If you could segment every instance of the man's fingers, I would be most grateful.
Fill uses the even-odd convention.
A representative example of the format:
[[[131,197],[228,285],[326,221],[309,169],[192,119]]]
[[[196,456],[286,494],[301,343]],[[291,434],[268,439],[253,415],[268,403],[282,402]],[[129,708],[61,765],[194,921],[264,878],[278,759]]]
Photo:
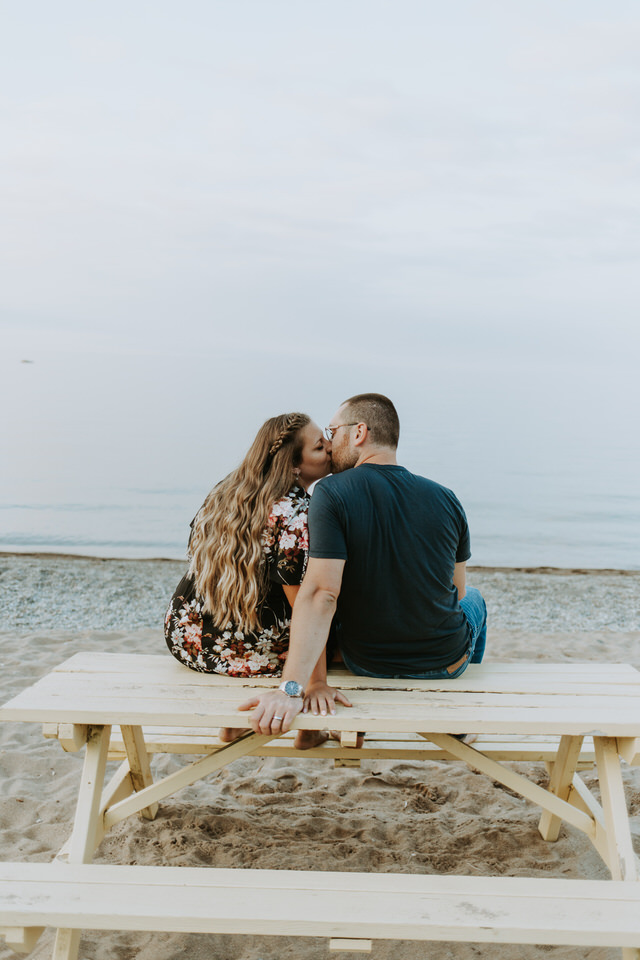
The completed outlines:
[[[271,693],[255,696],[241,704],[238,710],[254,710],[250,722],[252,729],[259,734],[276,736],[289,730],[293,721],[301,709],[303,702],[286,697],[283,701],[284,694]]]

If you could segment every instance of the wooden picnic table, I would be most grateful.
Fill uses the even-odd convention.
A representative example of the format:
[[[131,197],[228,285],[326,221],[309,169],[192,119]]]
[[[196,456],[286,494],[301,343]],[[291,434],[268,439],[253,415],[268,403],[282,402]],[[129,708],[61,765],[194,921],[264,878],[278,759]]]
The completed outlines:
[[[75,655],[0,709],[0,720],[42,722],[45,736],[57,738],[65,750],[86,749],[72,834],[52,864],[2,864],[0,871],[0,928],[13,948],[29,951],[45,926],[57,927],[54,960],[75,960],[82,929],[136,929],[329,937],[332,949],[364,950],[377,938],[600,945],[622,948],[624,960],[640,960],[640,867],[634,851],[620,765],[640,762],[640,673],[626,664],[529,662],[472,664],[458,680],[364,679],[339,670],[329,681],[347,692],[353,708],[340,707],[329,723],[342,737],[304,753],[294,750],[291,734],[277,738],[249,733],[227,745],[218,740],[219,726],[246,727],[247,716],[236,708],[258,688],[278,685],[273,678],[234,678],[194,673],[167,656],[104,653]],[[153,820],[159,801],[246,755],[268,756],[333,757],[338,764],[358,764],[362,758],[454,759],[463,761],[543,808],[539,828],[544,839],[556,840],[563,820],[588,836],[611,873],[611,881],[526,878],[355,874],[98,865],[90,863],[104,835],[114,824],[136,813]],[[150,759],[161,751],[184,754],[189,763],[154,783]],[[503,761],[545,761],[551,776],[546,790]],[[578,771],[596,760],[601,802],[588,789]],[[307,714],[297,717],[294,728],[321,729],[329,720]],[[122,760],[115,774],[105,783],[107,760]],[[452,735],[471,732],[480,735],[471,746]],[[356,732],[368,731],[364,746],[356,748]],[[239,886],[243,891],[241,911],[234,906]]]

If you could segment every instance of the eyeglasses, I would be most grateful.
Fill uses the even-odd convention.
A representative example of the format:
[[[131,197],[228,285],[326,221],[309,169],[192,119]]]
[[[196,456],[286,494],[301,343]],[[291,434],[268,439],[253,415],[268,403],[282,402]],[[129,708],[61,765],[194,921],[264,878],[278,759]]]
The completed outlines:
[[[335,432],[342,427],[346,427],[354,425],[357,425],[358,422],[349,423],[341,424],[334,426],[328,426],[324,428],[324,434],[327,440],[332,441],[334,437]]]

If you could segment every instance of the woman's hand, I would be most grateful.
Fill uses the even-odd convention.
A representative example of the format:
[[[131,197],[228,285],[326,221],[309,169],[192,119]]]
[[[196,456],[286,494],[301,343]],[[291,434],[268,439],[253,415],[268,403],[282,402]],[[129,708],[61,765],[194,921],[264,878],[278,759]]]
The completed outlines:
[[[336,701],[348,707],[353,706],[348,699],[342,692],[330,686],[326,682],[319,681],[310,684],[307,689],[302,712],[306,713],[310,712],[317,716],[318,715],[326,716],[328,714],[335,715],[336,711],[335,706]]]

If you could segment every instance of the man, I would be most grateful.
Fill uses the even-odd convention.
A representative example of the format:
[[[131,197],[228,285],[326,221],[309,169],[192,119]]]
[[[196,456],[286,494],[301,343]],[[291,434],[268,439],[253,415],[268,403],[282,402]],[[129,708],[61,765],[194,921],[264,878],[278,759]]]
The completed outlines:
[[[293,611],[290,646],[279,690],[267,692],[244,703],[240,709],[253,709],[252,726],[256,732],[275,734],[286,732],[307,699],[315,713],[335,713],[335,700],[349,706],[346,696],[321,682],[306,686],[326,643],[332,619],[337,610],[337,637],[345,665],[354,674],[379,677],[452,678],[459,676],[470,662],[481,662],[486,639],[486,606],[479,591],[465,586],[465,565],[470,555],[468,527],[464,512],[453,492],[398,465],[396,458],[399,430],[398,414],[389,398],[374,393],[356,395],[341,405],[326,431],[332,445],[333,475],[317,484],[309,509],[310,559]]]

